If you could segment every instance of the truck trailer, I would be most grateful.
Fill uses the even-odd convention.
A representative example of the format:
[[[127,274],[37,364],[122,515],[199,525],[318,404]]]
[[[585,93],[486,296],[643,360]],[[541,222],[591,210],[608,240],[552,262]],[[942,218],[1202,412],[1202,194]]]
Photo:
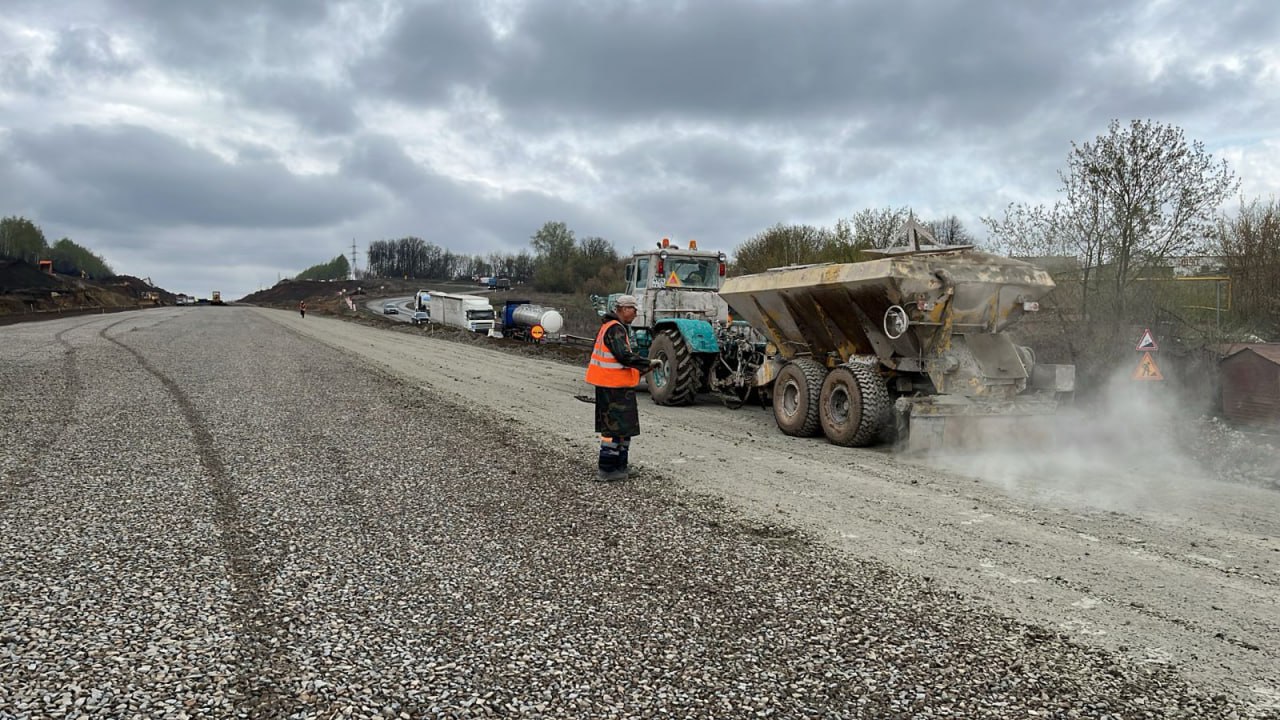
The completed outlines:
[[[480,333],[487,333],[493,329],[495,324],[495,311],[486,298],[474,295],[433,292],[430,296],[430,321],[435,324],[445,325]]]

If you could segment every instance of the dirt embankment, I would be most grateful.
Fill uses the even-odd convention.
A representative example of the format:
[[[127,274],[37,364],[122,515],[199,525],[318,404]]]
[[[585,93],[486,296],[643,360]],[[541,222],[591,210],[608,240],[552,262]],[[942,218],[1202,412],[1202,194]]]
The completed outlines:
[[[151,285],[142,279],[125,275],[97,279],[47,273],[24,261],[6,258],[0,260],[0,325],[51,317],[108,312],[176,304],[176,296],[168,291]]]

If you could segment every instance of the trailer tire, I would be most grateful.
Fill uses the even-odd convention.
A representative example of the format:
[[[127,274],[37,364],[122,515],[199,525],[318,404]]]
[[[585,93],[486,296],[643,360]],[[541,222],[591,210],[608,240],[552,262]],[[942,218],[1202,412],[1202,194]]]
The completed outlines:
[[[827,375],[821,389],[820,402],[820,421],[823,432],[831,443],[848,447],[864,447],[877,443],[889,429],[887,425],[892,416],[892,408],[885,382],[870,366],[859,363],[849,363],[835,368]]]
[[[667,329],[657,332],[649,349],[649,359],[661,359],[664,364],[663,370],[649,373],[648,382],[651,399],[658,405],[675,406],[691,405],[695,401],[701,377],[698,359],[678,331]]]
[[[805,357],[793,360],[784,366],[773,383],[773,411],[775,420],[779,428],[784,434],[800,437],[811,437],[817,435],[821,428],[819,416],[820,394],[827,368],[814,359]]]

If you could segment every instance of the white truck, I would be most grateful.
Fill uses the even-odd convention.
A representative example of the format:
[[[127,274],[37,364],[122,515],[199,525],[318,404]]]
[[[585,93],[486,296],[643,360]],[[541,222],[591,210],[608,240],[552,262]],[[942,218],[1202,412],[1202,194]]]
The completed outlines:
[[[487,299],[476,295],[472,295],[431,292],[430,297],[430,322],[478,332],[489,333],[495,326],[495,312]]]

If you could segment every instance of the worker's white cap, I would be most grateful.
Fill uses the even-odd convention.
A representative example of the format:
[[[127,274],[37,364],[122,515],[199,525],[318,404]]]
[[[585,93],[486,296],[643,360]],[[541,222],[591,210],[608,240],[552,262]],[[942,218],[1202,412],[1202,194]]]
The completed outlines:
[[[638,302],[635,296],[625,294],[618,297],[615,302],[615,308],[629,307],[634,308],[638,308]]]

